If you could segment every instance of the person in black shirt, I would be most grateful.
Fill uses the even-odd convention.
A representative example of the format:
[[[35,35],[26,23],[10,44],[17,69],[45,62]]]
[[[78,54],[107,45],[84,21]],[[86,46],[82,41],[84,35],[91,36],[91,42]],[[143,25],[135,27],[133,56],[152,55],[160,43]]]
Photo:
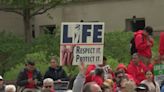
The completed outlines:
[[[58,66],[57,62],[55,57],[52,57],[50,61],[50,66],[46,72],[44,76],[44,80],[46,78],[51,78],[55,81],[59,81],[57,82],[64,81],[68,81],[68,78],[65,71],[64,70],[61,66]]]

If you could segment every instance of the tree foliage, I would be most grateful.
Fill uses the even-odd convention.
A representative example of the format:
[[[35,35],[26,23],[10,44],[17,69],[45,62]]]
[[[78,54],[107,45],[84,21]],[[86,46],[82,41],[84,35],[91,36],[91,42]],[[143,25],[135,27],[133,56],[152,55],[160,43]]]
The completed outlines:
[[[73,0],[0,0],[0,11],[11,12],[19,15],[23,17],[24,27],[24,29],[25,41],[30,43],[32,41],[32,37],[31,22],[32,17],[33,17],[37,15],[43,14],[48,11],[48,10],[56,7],[60,5],[66,4],[72,1]]]
[[[35,38],[31,45],[28,44],[23,42],[22,40],[15,36],[11,34],[1,32],[0,35],[0,45],[0,73],[4,70],[6,70],[2,72],[5,73],[5,79],[11,80],[15,79],[19,71],[24,67],[24,63],[26,60],[27,59],[31,59],[35,61],[36,61],[37,68],[39,68],[39,71],[40,69],[43,75],[48,66],[51,56],[55,56],[54,55],[59,59],[56,61],[59,61],[60,45],[60,35],[41,35],[37,38]],[[131,37],[132,39],[133,33],[127,32],[108,32],[110,33],[105,33],[105,37],[104,42],[105,40],[104,47],[104,56],[106,56],[108,60],[107,59],[107,63],[112,67],[110,68],[115,69],[116,67],[119,63],[123,63],[127,65],[129,62],[131,57],[129,51],[130,53],[129,44]],[[78,69],[77,66],[70,66],[68,67],[64,67],[64,68],[69,76],[73,76],[77,74],[78,73]],[[158,53],[158,44],[159,37],[155,37],[155,41],[154,45],[152,49],[153,51],[153,56],[157,55]],[[2,56],[5,58],[1,58]]]
[[[59,5],[64,4],[69,2],[69,0],[0,0],[0,10],[9,12],[13,12],[18,14],[24,16],[26,10],[30,10],[30,18],[36,15],[42,14],[46,12],[48,10],[52,8],[54,8]]]

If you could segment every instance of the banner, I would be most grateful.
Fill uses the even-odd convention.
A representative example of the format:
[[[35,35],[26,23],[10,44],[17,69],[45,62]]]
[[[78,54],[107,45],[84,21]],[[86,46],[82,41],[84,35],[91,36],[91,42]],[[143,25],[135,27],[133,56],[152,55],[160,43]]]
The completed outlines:
[[[154,74],[155,78],[154,76],[155,80],[159,83],[160,86],[161,84],[161,83],[164,79],[164,64],[157,64],[159,65],[154,65]]]
[[[60,65],[77,65],[83,62],[86,64],[102,64],[103,59],[103,55],[104,37],[104,23],[98,22],[92,22],[88,23],[82,22],[73,22],[69,23],[70,22],[66,23],[62,23],[61,28],[61,33],[60,50]]]

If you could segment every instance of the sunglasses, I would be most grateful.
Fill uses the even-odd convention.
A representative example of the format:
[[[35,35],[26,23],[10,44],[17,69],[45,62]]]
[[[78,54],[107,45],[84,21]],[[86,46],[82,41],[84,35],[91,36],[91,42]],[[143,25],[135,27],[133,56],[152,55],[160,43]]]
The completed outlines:
[[[45,88],[51,88],[53,86],[45,86]]]

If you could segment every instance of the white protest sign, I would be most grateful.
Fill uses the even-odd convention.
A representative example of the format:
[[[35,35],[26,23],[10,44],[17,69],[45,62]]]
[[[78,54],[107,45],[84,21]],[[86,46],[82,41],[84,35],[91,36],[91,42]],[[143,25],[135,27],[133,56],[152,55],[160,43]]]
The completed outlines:
[[[102,64],[103,59],[103,55],[104,37],[104,23],[100,22],[91,22],[87,23],[83,22],[71,22],[65,23],[67,22],[63,23],[62,22],[61,28],[61,32],[60,49],[60,64],[63,65],[77,65],[83,62],[86,64]]]

